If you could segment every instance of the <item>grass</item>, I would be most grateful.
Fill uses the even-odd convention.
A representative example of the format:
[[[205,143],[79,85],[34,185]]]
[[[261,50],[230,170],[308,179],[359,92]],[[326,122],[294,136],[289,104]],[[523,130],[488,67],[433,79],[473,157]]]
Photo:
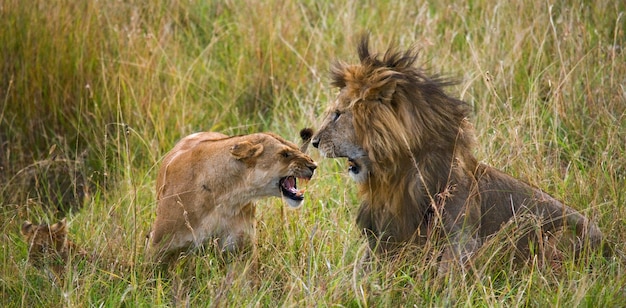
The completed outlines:
[[[244,277],[229,277],[213,256],[191,258],[178,268],[178,280],[169,280],[143,264],[144,238],[155,215],[154,183],[159,160],[184,134],[213,129],[230,135],[271,130],[297,142],[299,128],[319,125],[324,106],[333,96],[326,74],[333,59],[356,61],[355,40],[362,31],[370,30],[374,47],[382,52],[392,41],[405,48],[413,44],[420,48],[422,64],[433,72],[459,78],[459,85],[447,90],[472,105],[479,146],[475,153],[479,159],[540,187],[596,220],[610,242],[626,243],[626,138],[626,7],[621,1],[577,1],[555,2],[534,0],[521,3],[477,0],[458,5],[454,2],[346,1],[174,1],[159,3],[132,1],[35,1],[5,0],[0,6],[0,214],[3,222],[0,239],[0,305],[13,307],[84,306],[172,306],[180,304],[242,306],[445,306],[619,306],[626,302],[624,264],[590,255],[591,269],[567,261],[558,272],[538,263],[516,269],[506,262],[506,245],[494,241],[484,248],[473,274],[453,273],[442,278],[424,250],[413,253],[406,261],[383,265],[365,274],[358,269],[364,243],[354,223],[358,201],[343,161],[323,160],[314,149],[311,153],[321,166],[308,187],[306,206],[298,211],[285,211],[279,199],[262,200],[258,205],[258,237],[262,282],[256,290],[247,286]],[[133,267],[120,270],[103,262],[79,262],[69,267],[66,283],[55,286],[44,273],[26,264],[27,249],[18,232],[23,220],[52,222],[67,215],[73,241],[104,258],[132,261]],[[67,167],[83,175],[90,189],[82,209],[59,214],[43,193],[33,194],[19,178],[36,162],[59,160],[74,162]],[[45,176],[36,179],[45,186]]]

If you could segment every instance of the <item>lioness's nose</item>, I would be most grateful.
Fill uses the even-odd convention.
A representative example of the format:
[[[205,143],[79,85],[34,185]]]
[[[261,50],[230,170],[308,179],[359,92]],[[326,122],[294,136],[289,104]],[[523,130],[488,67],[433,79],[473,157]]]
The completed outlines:
[[[312,164],[311,164],[308,166],[311,171],[314,171],[317,167],[318,166],[314,163]]]

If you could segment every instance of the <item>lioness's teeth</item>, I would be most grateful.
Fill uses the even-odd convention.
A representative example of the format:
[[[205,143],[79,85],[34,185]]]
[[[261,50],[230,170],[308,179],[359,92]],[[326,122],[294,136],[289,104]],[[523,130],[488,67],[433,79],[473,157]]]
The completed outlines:
[[[304,194],[306,190],[307,189],[304,189],[300,190],[296,192],[296,196],[300,197],[300,196],[304,195]]]

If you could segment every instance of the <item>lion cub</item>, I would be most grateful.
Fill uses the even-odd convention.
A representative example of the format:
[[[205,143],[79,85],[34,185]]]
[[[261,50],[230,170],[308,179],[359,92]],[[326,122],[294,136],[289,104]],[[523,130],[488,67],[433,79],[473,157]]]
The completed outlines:
[[[260,133],[230,137],[219,133],[209,132],[200,132],[188,136],[179,141],[175,146],[163,159],[157,177],[157,212],[150,236],[148,252],[156,262],[169,262],[178,257],[180,252],[210,244],[220,253],[237,254],[254,247],[253,243],[255,235],[255,201],[261,198],[274,196],[283,198],[290,207],[295,208],[300,206],[304,198],[303,190],[297,189],[297,179],[309,180],[313,174],[317,164],[295,145],[272,133]]]
[[[51,267],[57,277],[61,277],[66,264],[70,258],[79,259],[87,259],[87,252],[81,249],[68,239],[67,234],[66,218],[52,225],[44,224],[36,225],[26,220],[22,225],[21,232],[28,244],[28,261],[37,268],[41,268],[47,265]]]

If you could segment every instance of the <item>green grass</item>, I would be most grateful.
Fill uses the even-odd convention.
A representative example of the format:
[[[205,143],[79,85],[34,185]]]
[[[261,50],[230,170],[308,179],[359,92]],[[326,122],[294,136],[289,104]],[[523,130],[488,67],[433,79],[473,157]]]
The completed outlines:
[[[188,302],[195,307],[216,304],[231,306],[469,306],[621,306],[626,300],[624,264],[590,255],[592,269],[569,262],[556,272],[539,263],[517,269],[506,262],[506,246],[496,241],[483,249],[472,275],[454,272],[449,276],[438,276],[436,265],[427,260],[428,251],[418,251],[406,262],[383,264],[366,274],[358,269],[365,244],[354,223],[358,202],[354,186],[345,173],[345,161],[323,160],[315,150],[311,150],[320,167],[308,187],[304,208],[287,212],[279,199],[262,200],[258,205],[258,239],[262,281],[258,289],[247,287],[245,277],[229,277],[214,256],[190,258],[177,269],[177,279],[170,280],[144,265],[144,238],[155,216],[154,182],[160,158],[184,135],[210,129],[228,134],[274,131],[296,142],[300,127],[318,126],[325,106],[336,92],[328,86],[327,70],[334,59],[356,61],[355,43],[359,33],[370,30],[373,47],[382,52],[392,41],[405,48],[414,44],[421,49],[421,63],[433,72],[459,78],[461,84],[447,90],[472,105],[478,141],[477,158],[540,187],[596,220],[608,239],[622,249],[626,238],[626,50],[626,7],[622,1],[560,1],[470,1],[463,5],[454,2],[350,1],[172,1],[162,3],[122,1],[5,0],[0,6],[0,218],[3,222],[0,237],[0,305],[13,307],[86,306],[173,306]],[[33,163],[61,158],[71,161],[92,187],[83,208],[67,215],[73,241],[104,258],[133,261],[134,266],[124,271],[100,262],[72,264],[64,285],[53,285],[45,273],[26,264],[27,249],[18,232],[23,220],[51,222],[58,218],[53,206],[18,183],[20,176]]]

